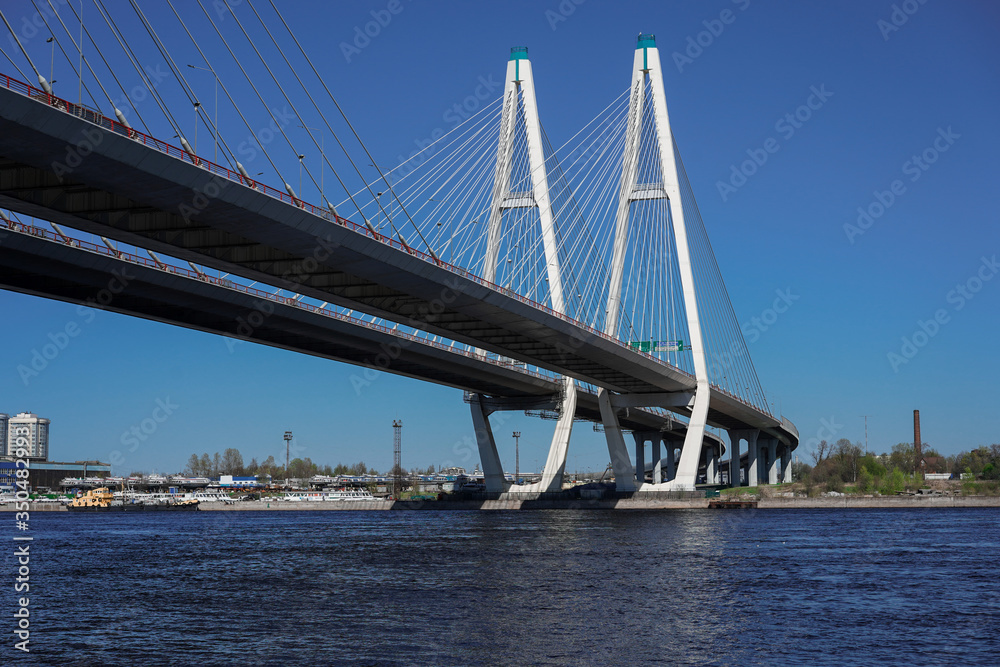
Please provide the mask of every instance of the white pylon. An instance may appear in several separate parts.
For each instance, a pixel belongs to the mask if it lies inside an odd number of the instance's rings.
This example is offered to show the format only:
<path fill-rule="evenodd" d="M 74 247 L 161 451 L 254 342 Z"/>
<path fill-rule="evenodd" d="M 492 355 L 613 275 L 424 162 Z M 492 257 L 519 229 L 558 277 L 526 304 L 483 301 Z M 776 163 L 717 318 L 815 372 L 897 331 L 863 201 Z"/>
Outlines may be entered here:
<path fill-rule="evenodd" d="M 684 443 L 674 479 L 660 484 L 643 484 L 644 471 L 635 471 L 629 474 L 627 454 L 616 415 L 610 408 L 610 401 L 602 395 L 602 415 L 612 461 L 619 489 L 627 489 L 633 483 L 643 490 L 694 490 L 703 442 L 710 398 L 710 388 L 697 304 L 696 292 L 691 264 L 672 135 L 667 110 L 660 61 L 654 35 L 639 35 L 634 56 L 632 88 L 617 212 L 605 333 L 617 337 L 624 264 L 627 244 L 629 211 L 633 201 L 641 199 L 667 198 L 669 205 L 688 328 L 688 339 L 691 343 L 696 382 L 696 390 Z M 643 129 L 643 111 L 647 104 L 652 104 L 662 190 L 655 190 L 647 182 L 639 189 L 636 182 L 639 144 Z M 649 100 L 646 95 L 647 80 L 650 88 Z"/>
<path fill-rule="evenodd" d="M 533 80 L 527 47 L 512 48 L 507 68 L 492 202 L 490 212 L 483 278 L 495 284 L 504 210 L 537 207 L 546 265 L 551 306 L 557 313 L 565 313 L 565 308 L 558 251 Z M 560 491 L 577 400 L 576 382 L 571 378 L 564 378 L 565 388 L 560 408 L 560 414 L 541 481 L 533 484 L 516 486 L 511 489 L 521 492 L 537 492 Z M 531 182 L 531 192 L 512 192 L 510 182 L 514 156 L 514 138 L 518 113 L 522 108 Z M 481 452 L 481 456 L 489 457 L 489 452 Z"/>

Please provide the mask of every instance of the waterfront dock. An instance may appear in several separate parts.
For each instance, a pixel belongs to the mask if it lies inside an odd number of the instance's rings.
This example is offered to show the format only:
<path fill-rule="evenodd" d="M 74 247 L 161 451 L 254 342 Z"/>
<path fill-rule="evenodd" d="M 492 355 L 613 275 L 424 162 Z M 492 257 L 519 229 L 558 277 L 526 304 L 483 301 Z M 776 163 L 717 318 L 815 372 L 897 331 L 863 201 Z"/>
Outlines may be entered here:
<path fill-rule="evenodd" d="M 723 500 L 706 498 L 619 498 L 615 499 L 525 498 L 505 498 L 468 500 L 386 500 L 380 499 L 346 502 L 330 502 L 245 501 L 229 504 L 218 502 L 202 502 L 197 511 L 241 512 L 246 511 L 430 511 L 575 510 L 686 510 L 725 508 L 730 509 L 884 509 L 1000 507 L 1000 496 L 984 496 L 919 495 L 915 496 L 859 497 L 850 496 L 813 498 L 793 497 Z M 66 512 L 64 505 L 48 502 L 42 503 L 32 502 L 29 508 L 31 512 L 45 511 Z M 15 511 L 14 503 L 0 504 L 0 511 Z"/>

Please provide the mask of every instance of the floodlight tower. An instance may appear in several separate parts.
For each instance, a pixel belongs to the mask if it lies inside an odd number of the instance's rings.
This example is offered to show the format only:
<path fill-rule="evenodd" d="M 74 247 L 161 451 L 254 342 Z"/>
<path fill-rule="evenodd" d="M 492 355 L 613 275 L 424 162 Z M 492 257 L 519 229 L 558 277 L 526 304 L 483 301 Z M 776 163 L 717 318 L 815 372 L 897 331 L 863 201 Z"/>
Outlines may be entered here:
<path fill-rule="evenodd" d="M 515 440 L 515 471 L 514 484 L 518 484 L 519 474 L 519 439 L 521 436 L 521 431 L 514 431 L 512 434 Z"/>
<path fill-rule="evenodd" d="M 402 420 L 393 420 L 394 438 L 394 453 L 393 476 L 393 497 L 398 499 L 402 486 L 401 449 L 401 438 Z"/>
<path fill-rule="evenodd" d="M 289 458 L 290 442 L 292 439 L 292 431 L 285 431 L 283 437 L 286 444 L 286 454 L 285 477 L 285 486 L 288 487 L 289 473 Z"/>

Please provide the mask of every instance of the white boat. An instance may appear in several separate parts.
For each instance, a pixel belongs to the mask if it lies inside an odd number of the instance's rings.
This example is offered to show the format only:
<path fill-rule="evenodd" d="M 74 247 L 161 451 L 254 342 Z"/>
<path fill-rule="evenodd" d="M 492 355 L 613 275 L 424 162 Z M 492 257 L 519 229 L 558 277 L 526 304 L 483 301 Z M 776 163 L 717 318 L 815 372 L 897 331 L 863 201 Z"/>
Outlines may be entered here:
<path fill-rule="evenodd" d="M 324 502 L 331 501 L 335 502 L 354 501 L 360 501 L 375 500 L 374 496 L 366 489 L 341 489 L 337 490 L 286 492 L 279 500 L 293 502 Z"/>
<path fill-rule="evenodd" d="M 200 502 L 221 502 L 227 504 L 232 504 L 236 502 L 235 500 L 225 493 L 206 491 L 199 491 L 186 494 L 186 496 L 196 499 Z"/>

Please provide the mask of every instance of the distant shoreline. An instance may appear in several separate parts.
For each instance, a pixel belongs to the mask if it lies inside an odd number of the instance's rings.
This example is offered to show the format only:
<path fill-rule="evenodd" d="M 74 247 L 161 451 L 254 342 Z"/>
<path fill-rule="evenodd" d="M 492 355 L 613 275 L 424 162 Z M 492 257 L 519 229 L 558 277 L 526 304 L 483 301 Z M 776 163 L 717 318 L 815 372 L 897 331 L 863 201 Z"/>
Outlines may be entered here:
<path fill-rule="evenodd" d="M 391 501 L 387 500 L 310 502 L 266 501 L 239 502 L 232 504 L 205 502 L 200 504 L 198 511 L 420 511 L 553 509 L 551 510 L 653 510 L 676 509 L 708 509 L 709 498 L 685 499 L 641 499 L 632 498 L 611 500 L 563 499 L 521 499 L 433 501 Z M 942 496 L 927 496 L 857 497 L 853 496 L 806 498 L 758 498 L 756 509 L 883 509 L 1000 507 L 1000 496 Z M 32 502 L 28 511 L 59 512 L 69 511 L 63 506 L 53 503 L 36 503 Z M 16 509 L 12 503 L 0 506 L 0 511 L 12 512 Z"/>

